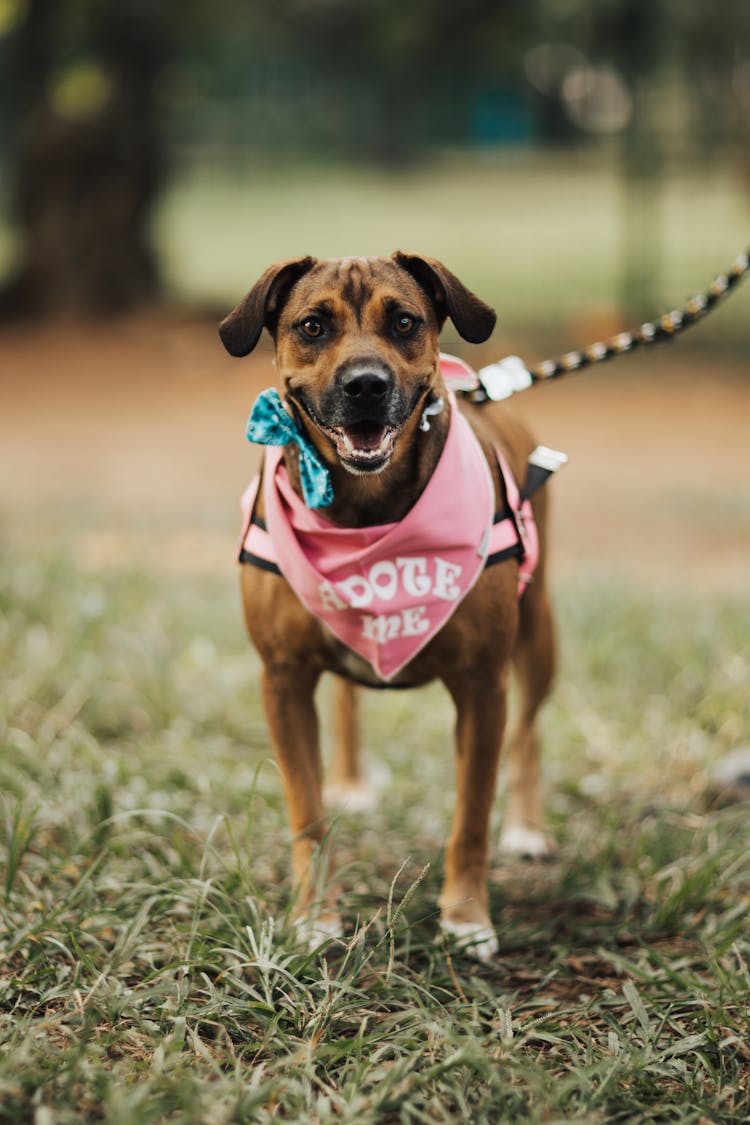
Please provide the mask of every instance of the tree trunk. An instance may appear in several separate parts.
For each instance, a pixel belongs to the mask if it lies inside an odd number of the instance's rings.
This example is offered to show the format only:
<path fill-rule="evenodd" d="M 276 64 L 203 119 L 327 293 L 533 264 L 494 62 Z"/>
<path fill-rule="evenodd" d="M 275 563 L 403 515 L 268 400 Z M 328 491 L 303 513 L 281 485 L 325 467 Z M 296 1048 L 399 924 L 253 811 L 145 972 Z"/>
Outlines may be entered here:
<path fill-rule="evenodd" d="M 0 315 L 6 318 L 61 313 L 112 314 L 152 297 L 159 289 L 158 270 L 149 235 L 149 216 L 163 173 L 157 124 L 155 82 L 166 56 L 166 40 L 160 0 L 120 0 L 115 4 L 80 5 L 75 14 L 83 24 L 86 54 L 70 61 L 65 42 L 66 21 L 71 19 L 69 0 L 31 0 L 24 20 L 12 42 L 17 128 L 14 167 L 14 216 L 20 236 L 20 258 L 10 279 L 0 289 Z"/>

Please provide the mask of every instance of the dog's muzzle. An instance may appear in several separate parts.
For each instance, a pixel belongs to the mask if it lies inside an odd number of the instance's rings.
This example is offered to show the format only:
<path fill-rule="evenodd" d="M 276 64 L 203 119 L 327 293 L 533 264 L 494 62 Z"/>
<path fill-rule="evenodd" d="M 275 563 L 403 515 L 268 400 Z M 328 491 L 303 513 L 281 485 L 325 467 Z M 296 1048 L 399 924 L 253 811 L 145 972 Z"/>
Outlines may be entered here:
<path fill-rule="evenodd" d="M 333 443 L 338 457 L 344 467 L 356 474 L 381 472 L 390 461 L 396 439 L 407 417 L 404 398 L 393 373 L 387 366 L 379 363 L 359 361 L 342 367 L 338 372 L 330 388 L 321 398 L 319 410 L 311 409 L 308 402 L 302 403 L 312 420 Z"/>

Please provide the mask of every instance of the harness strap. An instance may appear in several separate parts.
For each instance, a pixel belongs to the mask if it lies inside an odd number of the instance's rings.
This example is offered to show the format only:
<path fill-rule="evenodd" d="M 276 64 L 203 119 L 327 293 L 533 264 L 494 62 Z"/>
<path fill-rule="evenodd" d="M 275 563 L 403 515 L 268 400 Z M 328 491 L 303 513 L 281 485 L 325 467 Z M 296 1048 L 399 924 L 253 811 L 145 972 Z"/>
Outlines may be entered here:
<path fill-rule="evenodd" d="M 267 529 L 265 522 L 257 513 L 257 503 L 262 484 L 264 466 L 262 465 L 259 473 L 253 478 L 241 499 L 240 504 L 245 517 L 240 543 L 238 561 L 242 564 L 246 563 L 280 576 L 282 573 L 278 565 L 272 539 Z"/>
<path fill-rule="evenodd" d="M 494 447 L 500 473 L 503 503 L 495 514 L 487 545 L 486 568 L 515 557 L 520 561 L 518 593 L 520 598 L 531 580 L 538 561 L 539 548 L 537 531 L 529 496 L 521 495 L 509 465 L 499 448 Z M 282 574 L 272 540 L 264 521 L 257 513 L 257 505 L 262 481 L 263 468 L 251 482 L 240 500 L 244 517 L 238 561 L 278 575 Z"/>

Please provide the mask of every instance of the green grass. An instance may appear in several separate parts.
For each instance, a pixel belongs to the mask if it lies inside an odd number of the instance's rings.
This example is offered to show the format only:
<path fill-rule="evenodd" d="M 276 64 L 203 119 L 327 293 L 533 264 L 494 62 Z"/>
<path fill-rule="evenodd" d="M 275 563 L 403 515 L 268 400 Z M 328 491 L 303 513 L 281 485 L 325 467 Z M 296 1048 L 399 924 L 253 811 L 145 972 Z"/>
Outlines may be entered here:
<path fill-rule="evenodd" d="M 561 855 L 547 865 L 493 859 L 492 908 L 502 947 L 495 963 L 481 967 L 437 941 L 436 900 L 451 801 L 450 708 L 439 689 L 367 698 L 367 732 L 381 807 L 361 821 L 341 817 L 330 838 L 344 866 L 348 942 L 310 953 L 291 928 L 286 826 L 278 774 L 269 754 L 256 686 L 257 662 L 242 636 L 234 584 L 181 578 L 178 583 L 136 570 L 87 572 L 57 543 L 45 555 L 21 538 L 7 544 L 0 563 L 2 862 L 0 877 L 0 1121 L 37 1123 L 260 1122 L 744 1122 L 750 1120 L 750 943 L 747 926 L 750 885 L 747 806 L 721 807 L 707 795 L 710 763 L 747 735 L 750 598 L 707 601 L 675 591 L 660 598 L 594 573 L 559 590 L 564 670 L 544 724 L 550 812 Z"/>

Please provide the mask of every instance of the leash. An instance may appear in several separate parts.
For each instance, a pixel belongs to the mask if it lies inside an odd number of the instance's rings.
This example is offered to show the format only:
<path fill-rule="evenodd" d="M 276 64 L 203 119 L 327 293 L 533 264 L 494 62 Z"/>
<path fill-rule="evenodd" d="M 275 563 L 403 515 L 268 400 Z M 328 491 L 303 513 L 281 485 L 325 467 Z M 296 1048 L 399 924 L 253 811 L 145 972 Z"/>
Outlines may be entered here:
<path fill-rule="evenodd" d="M 460 371 L 451 373 L 450 384 L 455 393 L 478 405 L 507 398 L 540 382 L 546 382 L 629 352 L 638 346 L 645 346 L 674 337 L 705 316 L 750 270 L 749 253 L 739 255 L 728 271 L 716 277 L 707 291 L 691 298 L 683 309 L 666 313 L 658 321 L 645 323 L 633 332 L 622 332 L 607 340 L 594 343 L 582 350 L 570 352 L 556 359 L 547 359 L 529 370 L 518 356 L 508 356 L 475 372 L 460 360 L 445 356 L 441 359 L 458 366 Z M 285 445 L 293 441 L 299 447 L 299 464 L 305 504 L 313 509 L 331 504 L 333 497 L 330 475 L 311 442 L 307 440 L 285 408 L 276 390 L 270 388 L 261 394 L 254 405 L 246 430 L 247 440 L 267 445 Z M 442 398 L 425 405 L 420 422 L 420 430 L 427 431 L 430 427 L 430 416 L 440 413 L 444 405 Z M 539 462 L 538 467 L 548 475 L 562 464 L 561 455 L 553 451 L 544 451 L 552 455 L 553 465 Z"/>
<path fill-rule="evenodd" d="M 460 394 L 476 405 L 501 400 L 541 382 L 546 382 L 627 353 L 640 346 L 648 346 L 667 339 L 672 339 L 705 316 L 727 295 L 750 270 L 750 251 L 739 255 L 726 273 L 718 275 L 706 291 L 691 298 L 684 308 L 665 313 L 658 321 L 644 323 L 636 330 L 622 332 L 606 340 L 596 342 L 581 350 L 570 352 L 555 359 L 548 359 L 529 369 L 518 356 L 509 356 L 498 362 L 482 368 L 478 373 L 480 387 L 456 387 Z"/>

